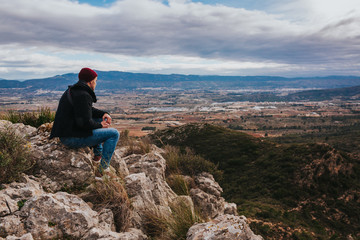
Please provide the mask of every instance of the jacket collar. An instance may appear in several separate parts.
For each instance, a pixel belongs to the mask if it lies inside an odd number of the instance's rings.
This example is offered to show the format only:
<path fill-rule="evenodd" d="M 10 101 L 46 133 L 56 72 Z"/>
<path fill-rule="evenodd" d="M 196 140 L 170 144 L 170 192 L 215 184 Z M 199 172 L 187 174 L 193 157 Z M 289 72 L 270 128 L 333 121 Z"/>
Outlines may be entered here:
<path fill-rule="evenodd" d="M 93 90 L 85 83 L 81 81 L 78 81 L 77 83 L 71 86 L 68 86 L 72 89 L 81 89 L 86 91 L 90 94 L 92 98 L 94 103 L 98 102 L 97 101 L 96 95 L 95 94 Z"/>

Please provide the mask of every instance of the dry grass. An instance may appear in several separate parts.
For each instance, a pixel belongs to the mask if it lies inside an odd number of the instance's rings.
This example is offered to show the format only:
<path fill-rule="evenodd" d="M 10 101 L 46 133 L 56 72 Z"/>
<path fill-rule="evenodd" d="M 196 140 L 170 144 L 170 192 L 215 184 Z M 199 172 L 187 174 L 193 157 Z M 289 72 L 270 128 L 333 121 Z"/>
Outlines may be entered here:
<path fill-rule="evenodd" d="M 150 140 L 148 137 L 138 138 L 129 136 L 129 130 L 122 130 L 120 134 L 120 138 L 118 142 L 118 146 L 122 147 L 126 146 L 127 147 L 127 151 L 125 152 L 125 156 L 127 156 L 133 154 L 145 154 L 150 152 L 151 150 L 151 145 L 152 145 Z"/>
<path fill-rule="evenodd" d="M 125 156 L 128 156 L 132 154 L 146 154 L 150 152 L 151 151 L 151 147 L 152 145 L 150 140 L 146 137 L 144 137 L 140 139 L 131 138 L 129 137 L 127 141 L 127 151 L 125 152 Z"/>
<path fill-rule="evenodd" d="M 158 214 L 160 213 L 156 210 L 152 210 L 148 209 L 148 210 L 143 211 L 144 226 L 145 228 L 146 234 L 155 240 L 156 239 L 160 240 L 161 239 L 167 239 L 166 237 L 168 234 L 168 221 L 169 221 L 168 217 Z"/>
<path fill-rule="evenodd" d="M 145 218 L 145 228 L 147 233 L 152 239 L 157 240 L 186 240 L 186 235 L 190 227 L 196 223 L 202 221 L 198 214 L 189 205 L 184 202 L 181 202 L 177 204 L 170 206 L 171 210 L 171 215 L 166 217 L 161 215 L 155 210 L 149 210 L 144 212 Z"/>
<path fill-rule="evenodd" d="M 131 204 L 123 183 L 119 178 L 113 179 L 115 178 L 103 178 L 103 181 L 96 181 L 88 194 L 84 198 L 84 200 L 93 203 L 94 209 L 98 211 L 105 208 L 111 209 L 114 215 L 114 220 L 117 232 L 125 231 L 129 228 L 130 222 Z"/>
<path fill-rule="evenodd" d="M 178 174 L 172 174 L 167 177 L 166 176 L 166 181 L 173 191 L 178 195 L 189 195 L 189 192 L 192 186 L 193 187 L 195 185 L 194 180 L 191 178 L 190 177 L 188 178 L 185 176 Z"/>

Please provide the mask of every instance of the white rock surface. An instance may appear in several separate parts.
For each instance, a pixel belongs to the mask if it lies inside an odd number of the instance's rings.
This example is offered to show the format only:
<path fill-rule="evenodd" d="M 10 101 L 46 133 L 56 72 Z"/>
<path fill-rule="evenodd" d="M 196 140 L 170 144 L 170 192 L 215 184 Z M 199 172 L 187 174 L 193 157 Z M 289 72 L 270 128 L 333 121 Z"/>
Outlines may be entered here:
<path fill-rule="evenodd" d="M 211 221 L 204 223 L 193 225 L 189 230 L 187 234 L 187 240 L 263 240 L 262 236 L 255 235 L 251 230 L 246 222 L 246 218 L 243 216 L 225 215 L 221 215 Z"/>

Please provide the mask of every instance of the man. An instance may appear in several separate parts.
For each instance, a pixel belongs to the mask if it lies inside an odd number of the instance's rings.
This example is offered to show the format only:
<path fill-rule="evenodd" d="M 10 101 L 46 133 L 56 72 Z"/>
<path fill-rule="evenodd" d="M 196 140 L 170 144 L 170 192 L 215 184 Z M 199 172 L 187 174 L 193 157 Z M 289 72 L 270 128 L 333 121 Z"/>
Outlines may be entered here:
<path fill-rule="evenodd" d="M 50 138 L 59 137 L 61 142 L 70 148 L 93 147 L 95 162 L 100 162 L 99 169 L 95 174 L 97 177 L 101 177 L 103 173 L 108 173 L 109 169 L 110 161 L 118 141 L 119 137 L 119 132 L 113 128 L 109 128 L 112 119 L 107 112 L 97 109 L 92 106 L 97 100 L 94 92 L 97 82 L 97 73 L 93 70 L 89 68 L 82 68 L 78 75 L 79 81 L 75 84 L 69 87 L 64 93 L 60 99 L 53 126 L 51 133 Z"/>

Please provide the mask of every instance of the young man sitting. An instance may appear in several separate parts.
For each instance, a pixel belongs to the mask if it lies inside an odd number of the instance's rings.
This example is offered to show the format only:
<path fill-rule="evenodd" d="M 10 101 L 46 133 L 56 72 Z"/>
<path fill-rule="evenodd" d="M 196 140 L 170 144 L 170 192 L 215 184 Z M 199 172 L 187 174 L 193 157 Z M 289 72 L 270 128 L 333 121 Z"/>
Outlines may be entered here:
<path fill-rule="evenodd" d="M 98 178 L 105 172 L 109 172 L 110 161 L 118 141 L 119 137 L 119 132 L 114 128 L 110 128 L 111 118 L 107 112 L 97 109 L 92 106 L 97 100 L 94 92 L 97 82 L 97 73 L 93 70 L 89 68 L 82 68 L 78 75 L 79 81 L 67 89 L 62 96 L 59 102 L 50 138 L 59 137 L 61 142 L 65 145 L 71 148 L 93 147 L 95 163 L 100 161 L 99 170 L 95 173 Z"/>

